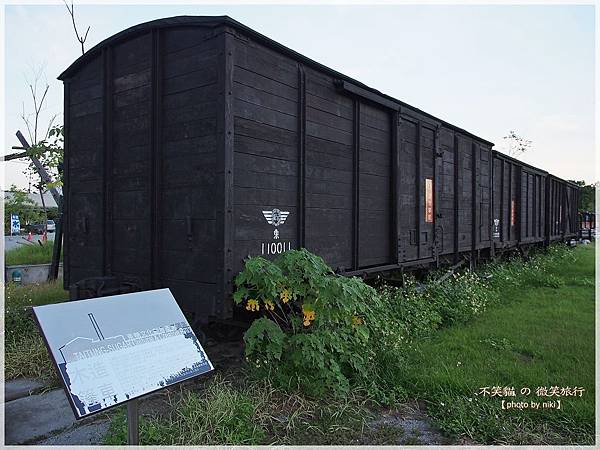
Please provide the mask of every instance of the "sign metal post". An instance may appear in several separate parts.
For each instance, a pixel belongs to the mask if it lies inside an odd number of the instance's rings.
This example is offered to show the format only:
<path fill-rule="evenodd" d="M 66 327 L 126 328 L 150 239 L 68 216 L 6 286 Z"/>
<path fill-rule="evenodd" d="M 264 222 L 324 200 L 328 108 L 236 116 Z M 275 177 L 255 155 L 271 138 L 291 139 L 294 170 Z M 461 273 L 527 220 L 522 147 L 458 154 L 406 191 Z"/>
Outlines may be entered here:
<path fill-rule="evenodd" d="M 128 445 L 139 445 L 139 419 L 138 402 L 137 398 L 127 402 L 127 410 L 128 432 Z"/>

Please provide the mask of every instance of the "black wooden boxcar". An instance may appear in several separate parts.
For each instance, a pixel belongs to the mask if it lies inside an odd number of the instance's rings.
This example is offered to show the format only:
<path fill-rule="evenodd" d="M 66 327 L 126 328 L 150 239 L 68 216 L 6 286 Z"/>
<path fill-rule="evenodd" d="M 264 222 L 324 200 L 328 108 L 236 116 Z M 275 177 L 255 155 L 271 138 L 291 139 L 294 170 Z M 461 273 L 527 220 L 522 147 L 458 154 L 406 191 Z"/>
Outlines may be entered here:
<path fill-rule="evenodd" d="M 511 248 L 521 244 L 531 244 L 545 241 L 545 198 L 546 184 L 548 173 L 510 157 L 504 154 L 494 151 L 494 169 L 493 173 L 494 195 L 494 214 L 493 231 L 494 245 L 496 249 Z"/>
<path fill-rule="evenodd" d="M 406 267 L 418 267 L 493 254 L 496 250 L 566 238 L 573 231 L 571 217 L 576 210 L 577 190 L 569 184 L 538 169 L 492 151 L 492 143 L 319 64 L 226 17 L 177 17 L 140 24 L 105 40 L 82 56 L 60 76 L 65 85 L 65 287 L 89 277 L 120 276 L 146 289 L 169 286 L 184 309 L 203 320 L 231 318 L 233 278 L 249 254 L 270 257 L 302 246 L 322 256 L 333 267 L 343 274 L 369 274 Z"/>

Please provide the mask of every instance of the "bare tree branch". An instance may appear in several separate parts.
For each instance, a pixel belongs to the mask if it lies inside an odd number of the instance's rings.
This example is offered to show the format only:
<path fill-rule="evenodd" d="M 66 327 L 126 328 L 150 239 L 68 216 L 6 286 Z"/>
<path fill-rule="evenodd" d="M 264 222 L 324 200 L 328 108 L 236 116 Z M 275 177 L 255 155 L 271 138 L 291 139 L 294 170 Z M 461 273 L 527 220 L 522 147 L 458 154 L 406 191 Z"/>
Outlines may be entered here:
<path fill-rule="evenodd" d="M 510 130 L 508 135 L 503 137 L 507 144 L 508 155 L 512 157 L 516 157 L 526 152 L 531 149 L 532 145 L 532 141 L 525 138 L 517 134 L 514 130 Z"/>
<path fill-rule="evenodd" d="M 22 112 L 21 117 L 27 128 L 28 134 L 30 139 L 33 143 L 33 134 L 31 129 L 31 125 L 29 119 L 29 115 L 28 117 L 25 113 L 25 109 L 24 102 L 22 102 Z"/>
<path fill-rule="evenodd" d="M 78 31 L 75 18 L 73 1 L 71 1 L 71 6 L 64 0 L 63 1 L 71 17 L 74 31 L 77 39 L 81 46 L 81 50 L 83 55 L 85 53 L 84 44 L 87 38 L 90 29 L 89 25 L 84 35 L 82 38 Z"/>
<path fill-rule="evenodd" d="M 55 121 L 58 116 L 58 114 L 54 114 L 50 119 L 46 131 L 45 135 L 44 140 L 48 139 L 50 132 L 53 126 Z"/>

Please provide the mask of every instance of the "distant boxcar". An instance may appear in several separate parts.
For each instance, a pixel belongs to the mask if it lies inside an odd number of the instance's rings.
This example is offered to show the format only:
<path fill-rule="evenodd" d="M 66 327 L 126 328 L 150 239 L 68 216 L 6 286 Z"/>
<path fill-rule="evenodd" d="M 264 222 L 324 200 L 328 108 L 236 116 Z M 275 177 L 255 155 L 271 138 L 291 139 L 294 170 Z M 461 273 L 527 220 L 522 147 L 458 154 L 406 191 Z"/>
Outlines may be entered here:
<path fill-rule="evenodd" d="M 226 17 L 177 17 L 140 24 L 105 40 L 74 62 L 60 77 L 65 86 L 65 287 L 89 278 L 117 276 L 144 289 L 170 287 L 183 309 L 202 320 L 232 318 L 233 278 L 249 254 L 271 258 L 287 250 L 304 247 L 320 255 L 342 274 L 365 274 L 467 260 L 473 263 L 496 252 L 568 238 L 572 233 L 578 193 L 576 186 L 492 150 L 494 144 L 315 62 Z"/>

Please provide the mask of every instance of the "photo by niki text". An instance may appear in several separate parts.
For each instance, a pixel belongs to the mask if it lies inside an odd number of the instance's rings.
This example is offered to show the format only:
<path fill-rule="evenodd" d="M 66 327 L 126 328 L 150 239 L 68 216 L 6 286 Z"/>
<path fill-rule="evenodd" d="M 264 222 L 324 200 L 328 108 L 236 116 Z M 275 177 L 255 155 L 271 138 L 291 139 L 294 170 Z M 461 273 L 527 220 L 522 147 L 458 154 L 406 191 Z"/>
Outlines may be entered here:
<path fill-rule="evenodd" d="M 535 410 L 542 409 L 556 409 L 558 410 L 562 408 L 561 399 L 565 398 L 582 397 L 586 390 L 585 388 L 576 386 L 538 386 L 534 388 L 526 386 L 516 389 L 512 386 L 485 386 L 479 388 L 479 391 L 474 395 L 484 397 L 497 397 L 501 402 L 501 409 L 506 410 L 516 409 L 520 410 L 529 409 Z M 517 397 L 526 397 L 523 399 L 517 400 Z"/>

